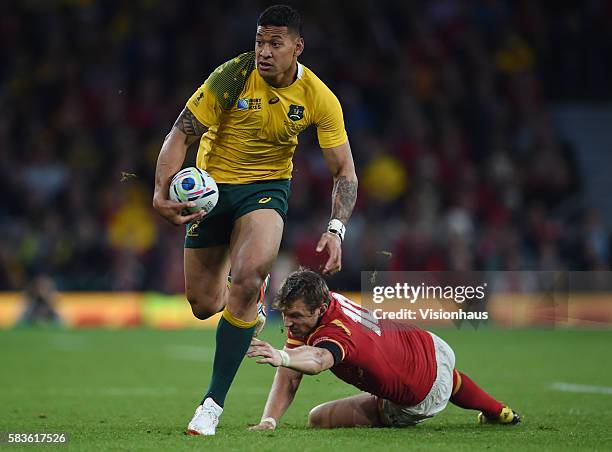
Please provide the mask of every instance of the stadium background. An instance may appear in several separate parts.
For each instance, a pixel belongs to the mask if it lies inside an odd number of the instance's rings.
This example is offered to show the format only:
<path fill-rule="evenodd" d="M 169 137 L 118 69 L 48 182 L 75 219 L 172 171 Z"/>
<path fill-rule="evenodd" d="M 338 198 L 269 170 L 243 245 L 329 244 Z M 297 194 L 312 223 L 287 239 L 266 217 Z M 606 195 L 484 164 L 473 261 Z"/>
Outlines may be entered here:
<path fill-rule="evenodd" d="M 610 59 L 605 57 L 612 48 L 612 8 L 608 2 L 453 1 L 439 0 L 427 2 L 296 3 L 303 15 L 306 50 L 301 61 L 315 71 L 341 99 L 360 181 L 359 197 L 344 247 L 344 270 L 329 282 L 335 290 L 358 291 L 362 270 L 609 270 L 612 203 L 608 170 L 612 164 Z M 50 275 L 60 292 L 149 292 L 179 295 L 183 290 L 181 230 L 164 222 L 151 208 L 154 167 L 161 142 L 190 94 L 218 64 L 252 46 L 254 23 L 265 2 L 163 2 L 138 1 L 5 2 L 1 7 L 1 67 L 0 182 L 3 199 L 0 215 L 0 291 L 14 291 L 6 300 L 20 300 L 14 292 L 24 290 L 35 275 Z M 329 216 L 331 184 L 312 131 L 301 137 L 295 160 L 293 191 L 281 253 L 273 273 L 273 289 L 298 264 L 320 269 L 323 260 L 313 250 Z M 16 320 L 21 305 L 5 301 L 2 325 Z M 96 323 L 95 314 L 88 313 L 83 323 Z M 194 162 L 194 150 L 185 165 Z"/>
<path fill-rule="evenodd" d="M 430 325 L 454 347 L 462 367 L 493 393 L 519 408 L 526 422 L 515 430 L 478 429 L 466 413 L 454 407 L 413 431 L 367 431 L 311 432 L 304 428 L 306 413 L 315 404 L 355 392 L 327 375 L 307 379 L 276 435 L 252 436 L 243 427 L 259 418 L 272 375 L 270 369 L 244 362 L 231 392 L 218 436 L 208 441 L 210 448 L 266 450 L 293 449 L 404 450 L 407 443 L 438 450 L 510 447 L 520 449 L 610 449 L 610 373 L 609 348 L 612 318 L 610 264 L 612 136 L 612 3 L 604 1 L 451 0 L 355 2 L 291 2 L 302 11 L 306 49 L 301 61 L 318 74 L 341 99 L 360 181 L 358 204 L 348 228 L 343 271 L 328 282 L 343 293 L 360 290 L 361 270 L 482 270 L 507 276 L 508 293 L 489 306 L 495 314 L 489 325 Z M 165 223 L 151 208 L 154 168 L 161 142 L 190 94 L 218 64 L 252 47 L 256 17 L 269 2 L 26 0 L 0 3 L 0 337 L 0 433 L 10 431 L 69 431 L 76 449 L 189 449 L 202 444 L 180 435 L 211 371 L 214 330 L 176 328 L 203 324 L 192 317 L 183 295 L 182 230 Z M 331 184 L 312 130 L 299 140 L 287 230 L 273 275 L 273 289 L 298 263 L 318 269 L 323 262 L 313 248 L 329 217 Z M 553 296 L 521 302 L 522 276 L 553 270 L 586 276 L 578 292 L 564 293 L 561 309 Z M 37 291 L 54 299 L 65 328 L 14 328 Z M 263 337 L 280 347 L 283 335 L 273 324 Z M 112 330 L 71 327 L 113 326 Z"/>
<path fill-rule="evenodd" d="M 610 268 L 610 199 L 611 109 L 610 61 L 612 8 L 609 2 L 453 1 L 439 0 L 427 2 L 297 2 L 303 16 L 306 50 L 301 61 L 315 71 L 341 99 L 360 180 L 359 197 L 344 249 L 344 271 L 332 281 L 339 289 L 358 290 L 361 269 L 419 270 L 466 269 L 491 270 L 601 270 Z M 2 208 L 0 212 L 0 290 L 21 290 L 32 272 L 43 271 L 52 275 L 60 290 L 183 292 L 181 231 L 165 223 L 151 208 L 154 167 L 160 145 L 187 98 L 217 65 L 252 46 L 254 23 L 265 2 L 167 2 L 137 1 L 3 2 L 1 8 L 0 70 L 2 111 L 0 129 Z M 296 155 L 293 194 L 281 260 L 318 268 L 322 260 L 314 255 L 314 244 L 329 218 L 331 182 L 312 133 L 302 138 Z"/>

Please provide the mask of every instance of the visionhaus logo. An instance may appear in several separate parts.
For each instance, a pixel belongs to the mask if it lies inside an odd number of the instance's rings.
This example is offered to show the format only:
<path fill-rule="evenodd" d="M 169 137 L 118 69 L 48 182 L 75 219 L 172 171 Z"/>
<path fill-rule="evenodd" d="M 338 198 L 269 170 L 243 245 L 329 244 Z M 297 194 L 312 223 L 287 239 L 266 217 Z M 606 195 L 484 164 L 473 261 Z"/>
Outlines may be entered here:
<path fill-rule="evenodd" d="M 370 274 L 363 272 L 367 275 L 362 274 L 362 304 L 369 309 L 374 317 L 379 320 L 404 321 L 418 323 L 422 322 L 439 324 L 445 322 L 461 322 L 466 320 L 478 323 L 489 319 L 489 313 L 486 308 L 489 291 L 489 284 L 487 280 L 474 273 L 428 272 L 381 272 Z"/>
<path fill-rule="evenodd" d="M 541 325 L 554 326 L 571 322 L 569 307 L 570 282 L 581 288 L 593 285 L 591 280 L 598 282 L 603 279 L 583 273 L 551 271 L 535 272 L 531 271 L 457 272 L 377 272 L 362 272 L 361 304 L 377 319 L 441 325 L 459 325 L 466 320 L 476 328 L 480 321 L 490 321 L 495 324 L 512 325 Z"/>
<path fill-rule="evenodd" d="M 486 295 L 487 282 L 477 285 L 432 285 L 424 283 L 416 285 L 405 283 L 399 283 L 389 286 L 375 286 L 372 290 L 372 300 L 374 304 L 379 306 L 371 311 L 376 319 L 424 321 L 441 320 L 488 320 L 490 314 L 485 310 L 466 310 L 458 307 L 465 303 L 476 302 L 484 300 Z M 446 306 L 442 308 L 434 308 L 430 307 L 433 303 L 450 302 L 452 306 Z M 409 303 L 411 308 L 398 307 L 399 303 Z M 386 301 L 390 306 L 380 306 Z M 416 303 L 423 307 L 414 308 Z"/>
<path fill-rule="evenodd" d="M 379 308 L 372 311 L 374 317 L 379 320 L 387 319 L 388 320 L 408 320 L 417 321 L 421 320 L 425 321 L 446 320 L 489 320 L 489 313 L 486 311 L 480 311 L 474 312 L 461 309 L 454 311 L 449 311 L 442 308 L 437 309 L 429 308 L 422 308 L 416 309 L 402 308 L 398 310 L 389 311 Z"/>

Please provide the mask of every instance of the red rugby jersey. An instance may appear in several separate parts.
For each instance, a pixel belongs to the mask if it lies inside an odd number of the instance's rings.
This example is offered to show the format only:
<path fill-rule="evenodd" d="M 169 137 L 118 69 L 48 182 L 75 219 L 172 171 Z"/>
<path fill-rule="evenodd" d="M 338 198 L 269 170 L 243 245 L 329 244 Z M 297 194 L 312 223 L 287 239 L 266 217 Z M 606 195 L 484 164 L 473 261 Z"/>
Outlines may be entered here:
<path fill-rule="evenodd" d="M 436 377 L 437 367 L 433 339 L 429 333 L 414 326 L 409 326 L 386 320 L 376 320 L 370 312 L 338 293 L 330 292 L 332 300 L 315 331 L 305 338 L 296 338 L 288 331 L 287 348 L 293 348 L 303 345 L 316 346 L 323 342 L 332 342 L 339 346 L 342 352 L 342 360 L 338 362 L 330 369 L 338 378 L 364 391 L 405 406 L 413 406 L 422 401 L 430 390 Z"/>

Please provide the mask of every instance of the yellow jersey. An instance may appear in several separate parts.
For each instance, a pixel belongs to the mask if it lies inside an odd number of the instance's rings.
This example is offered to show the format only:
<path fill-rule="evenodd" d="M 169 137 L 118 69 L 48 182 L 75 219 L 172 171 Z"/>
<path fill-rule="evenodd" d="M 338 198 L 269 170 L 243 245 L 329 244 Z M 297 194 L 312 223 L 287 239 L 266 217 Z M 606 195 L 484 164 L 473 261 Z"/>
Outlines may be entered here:
<path fill-rule="evenodd" d="M 347 140 L 342 111 L 339 101 L 329 88 L 310 70 L 298 62 L 297 79 L 288 87 L 276 88 L 266 83 L 255 68 L 255 52 L 247 52 L 219 66 L 190 98 L 185 106 L 209 129 L 201 138 L 197 158 L 197 166 L 208 171 L 218 183 L 242 184 L 266 180 L 291 179 L 293 165 L 292 160 L 298 141 L 297 135 L 313 123 L 317 128 L 318 141 L 322 149 L 343 145 Z"/>

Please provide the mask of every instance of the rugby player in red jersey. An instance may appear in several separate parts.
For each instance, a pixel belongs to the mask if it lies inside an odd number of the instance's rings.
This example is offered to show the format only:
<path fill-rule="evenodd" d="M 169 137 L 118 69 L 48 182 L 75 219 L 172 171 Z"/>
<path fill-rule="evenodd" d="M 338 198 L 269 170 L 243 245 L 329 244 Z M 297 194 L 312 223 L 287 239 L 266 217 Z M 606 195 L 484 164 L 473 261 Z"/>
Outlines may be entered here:
<path fill-rule="evenodd" d="M 477 417 L 481 423 L 515 424 L 521 421 L 518 413 L 486 393 L 467 376 L 455 368 L 455 355 L 449 345 L 434 334 L 418 328 L 389 321 L 378 321 L 365 309 L 339 294 L 330 291 L 321 276 L 309 270 L 300 269 L 289 276 L 275 298 L 275 307 L 282 312 L 288 338 L 284 349 L 279 351 L 266 342 L 254 339 L 247 353 L 249 357 L 261 357 L 257 362 L 278 367 L 260 423 L 251 429 L 274 429 L 294 398 L 303 374 L 313 375 L 329 369 L 339 378 L 363 391 L 361 394 L 325 403 L 311 409 L 308 420 L 310 426 L 320 428 L 368 426 L 400 427 L 417 424 L 441 412 L 449 401 L 463 408 L 482 411 Z"/>

